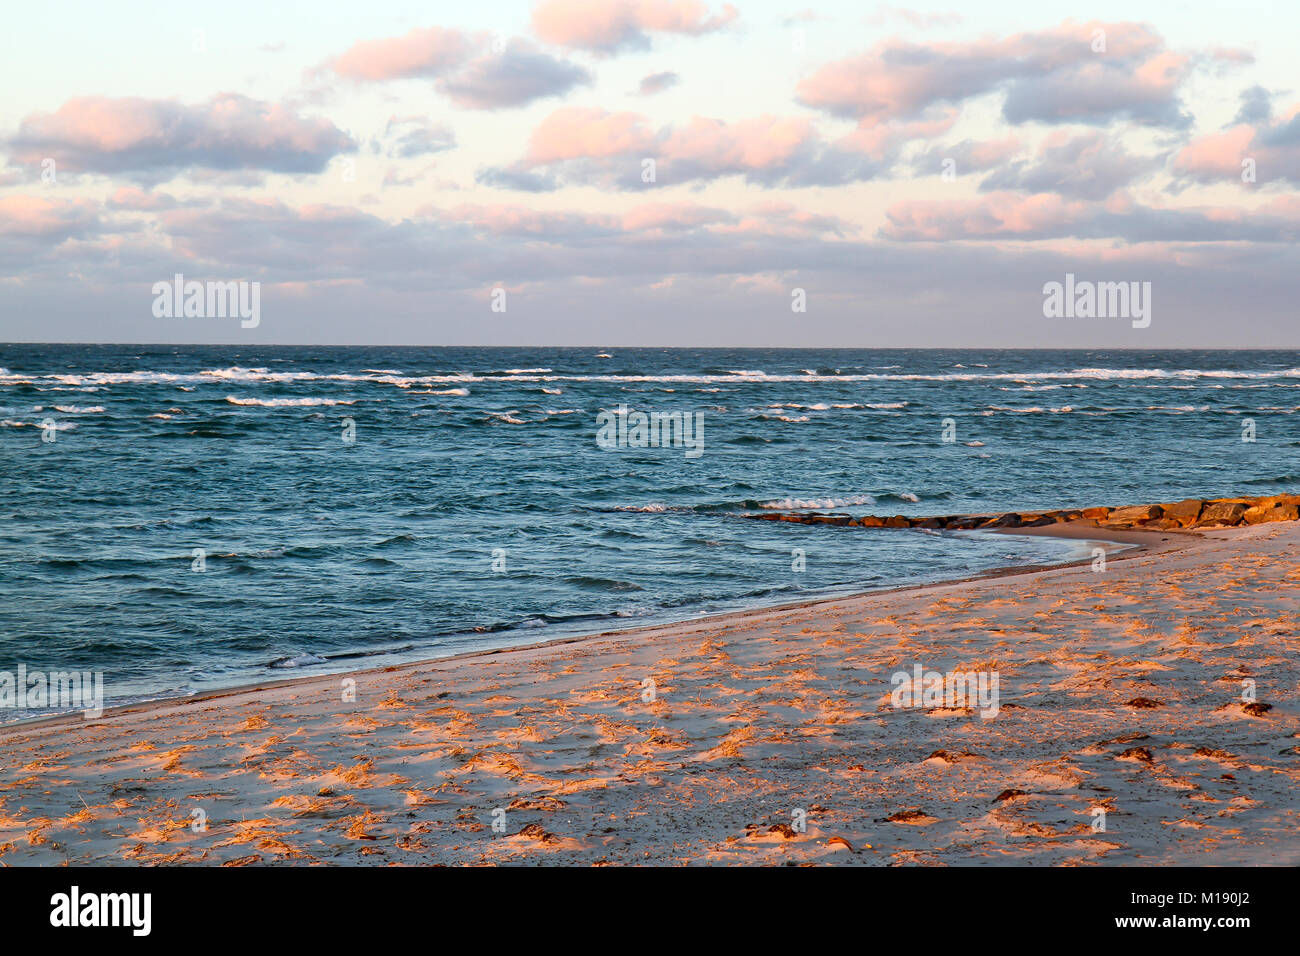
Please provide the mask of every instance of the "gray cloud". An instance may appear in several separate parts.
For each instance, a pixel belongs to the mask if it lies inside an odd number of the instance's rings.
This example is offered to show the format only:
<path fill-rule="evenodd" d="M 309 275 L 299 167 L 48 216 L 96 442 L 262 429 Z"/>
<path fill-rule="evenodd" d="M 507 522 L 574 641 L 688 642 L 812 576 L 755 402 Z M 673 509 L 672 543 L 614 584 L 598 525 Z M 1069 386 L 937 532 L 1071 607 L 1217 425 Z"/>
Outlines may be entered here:
<path fill-rule="evenodd" d="M 993 172 L 982 181 L 979 188 L 981 192 L 1010 189 L 1031 192 L 1054 192 L 1066 196 L 1096 200 L 1102 199 L 1137 179 L 1154 173 L 1163 167 L 1166 160 L 1163 156 L 1143 157 L 1130 154 L 1100 130 L 1045 144 L 1033 162 L 1019 161 Z"/>
<path fill-rule="evenodd" d="M 68 100 L 56 112 L 31 114 L 22 120 L 18 132 L 5 143 L 19 163 L 39 163 L 43 157 L 55 157 L 60 169 L 121 175 L 142 181 L 162 181 L 186 169 L 296 173 L 319 173 L 334 156 L 356 150 L 355 140 L 326 119 L 301 116 L 291 107 L 234 94 L 221 94 L 202 104 L 188 105 L 173 101 L 136 98 L 85 97 Z"/>
<path fill-rule="evenodd" d="M 591 83 L 592 77 L 588 70 L 540 51 L 526 41 L 512 40 L 501 53 L 488 52 L 468 63 L 464 67 L 437 80 L 437 88 L 463 108 L 489 110 L 520 106 L 541 98 L 562 95 L 578 85 Z"/>
<path fill-rule="evenodd" d="M 679 74 L 669 71 L 651 74 L 643 77 L 639 84 L 638 94 L 642 96 L 648 96 L 656 94 L 679 84 L 680 80 Z"/>

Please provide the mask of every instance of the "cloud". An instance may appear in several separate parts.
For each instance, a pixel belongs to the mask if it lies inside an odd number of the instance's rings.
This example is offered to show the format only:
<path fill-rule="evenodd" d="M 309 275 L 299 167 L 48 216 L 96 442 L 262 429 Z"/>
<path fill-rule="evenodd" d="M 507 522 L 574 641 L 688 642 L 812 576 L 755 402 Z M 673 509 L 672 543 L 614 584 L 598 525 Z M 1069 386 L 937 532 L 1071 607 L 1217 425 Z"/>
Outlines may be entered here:
<path fill-rule="evenodd" d="M 537 99 L 564 94 L 577 85 L 591 83 L 593 76 L 584 68 L 567 62 L 540 51 L 525 40 L 512 40 L 501 53 L 487 52 L 469 63 L 464 68 L 439 79 L 436 84 L 439 90 L 449 96 L 455 104 L 464 108 L 488 110 L 524 105 Z"/>
<path fill-rule="evenodd" d="M 1004 93 L 1003 117 L 1010 122 L 1080 123 L 1103 124 L 1121 118 L 1148 125 L 1184 128 L 1191 122 L 1177 95 L 1180 84 L 1190 72 L 1191 58 L 1167 50 L 1161 36 L 1142 24 L 1067 21 L 1054 29 L 970 42 L 912 43 L 897 39 L 886 40 L 867 53 L 827 64 L 798 84 L 799 102 L 839 117 L 856 119 L 864 126 L 916 116 L 937 104 L 960 104 L 973 97 L 995 92 Z M 1094 48 L 1103 39 L 1104 50 Z"/>
<path fill-rule="evenodd" d="M 1143 157 L 1130 154 L 1108 134 L 1098 131 L 1089 131 L 1073 137 L 1064 131 L 1055 131 L 1043 141 L 1034 162 L 1016 162 L 992 173 L 980 185 L 980 192 L 1014 190 L 1034 193 L 1054 192 L 1069 197 L 1100 200 L 1137 179 L 1152 174 L 1164 166 L 1165 158 L 1161 156 Z"/>
<path fill-rule="evenodd" d="M 453 149 L 457 144 L 453 131 L 445 125 L 433 123 L 421 115 L 402 116 L 391 116 L 384 130 L 382 144 L 376 144 L 376 148 L 383 148 L 387 154 L 396 158 L 408 158 L 422 156 Z"/>
<path fill-rule="evenodd" d="M 1194 139 L 1175 156 L 1172 166 L 1174 173 L 1185 179 L 1204 183 L 1223 182 L 1243 183 L 1244 163 L 1253 166 L 1256 183 L 1286 181 L 1293 185 L 1300 184 L 1300 104 L 1296 104 L 1282 117 L 1257 124 L 1239 124 L 1222 132 L 1210 134 Z"/>
<path fill-rule="evenodd" d="M 965 18 L 956 11 L 924 13 L 886 5 L 881 7 L 866 20 L 870 24 L 879 26 L 891 19 L 898 19 L 915 28 L 926 28 L 960 23 Z"/>
<path fill-rule="evenodd" d="M 1139 205 L 1123 194 L 1115 194 L 1103 204 L 1067 199 L 1055 193 L 1026 194 L 1001 192 L 974 199 L 907 201 L 894 204 L 886 212 L 887 223 L 879 230 L 882 238 L 900 241 L 941 242 L 959 240 L 1119 239 L 1131 243 L 1160 242 L 1295 242 L 1300 233 L 1300 202 L 1293 197 L 1281 197 L 1254 209 L 1220 207 L 1156 208 Z"/>
<path fill-rule="evenodd" d="M 107 205 L 110 209 L 137 212 L 152 212 L 175 208 L 180 204 L 171 194 L 156 192 L 149 192 L 134 186 L 121 186 L 108 198 Z"/>
<path fill-rule="evenodd" d="M 337 75 L 363 83 L 415 78 L 434 78 L 436 88 L 463 109 L 490 110 L 520 106 L 544 97 L 562 95 L 578 84 L 588 84 L 593 80 L 589 70 L 543 52 L 528 40 L 514 39 L 506 42 L 486 32 L 467 34 L 457 30 L 435 27 L 413 30 L 401 37 L 361 41 L 325 65 Z"/>
<path fill-rule="evenodd" d="M 416 77 L 436 77 L 464 63 L 472 54 L 475 43 L 461 31 L 436 27 L 414 29 L 400 37 L 360 41 L 328 64 L 338 75 L 360 81 L 377 81 Z"/>
<path fill-rule="evenodd" d="M 711 15 L 702 0 L 542 0 L 534 9 L 532 17 L 533 30 L 542 40 L 558 46 L 608 54 L 627 49 L 649 49 L 652 33 L 699 35 L 723 29 L 737 18 L 738 12 L 732 4 L 724 4 L 719 13 Z"/>
<path fill-rule="evenodd" d="M 656 94 L 679 84 L 680 80 L 679 74 L 670 71 L 651 74 L 642 78 L 639 85 L 638 94 L 642 96 L 647 96 Z"/>
<path fill-rule="evenodd" d="M 1240 97 L 1241 105 L 1233 124 L 1260 123 L 1267 121 L 1271 116 L 1271 93 L 1260 85 L 1255 85 L 1243 91 Z"/>
<path fill-rule="evenodd" d="M 1009 158 L 1022 150 L 1023 146 L 1018 138 L 1010 136 L 999 140 L 976 141 L 967 139 L 955 144 L 935 146 L 914 156 L 911 162 L 913 172 L 918 175 L 932 175 L 942 173 L 948 160 L 952 161 L 954 174 L 960 176 L 972 172 L 981 172 L 989 170 L 1006 162 Z"/>
<path fill-rule="evenodd" d="M 100 223 L 95 204 L 87 200 L 57 200 L 27 195 L 15 194 L 0 197 L 0 236 L 38 239 L 46 243 L 60 243 L 67 239 L 86 235 L 97 230 Z"/>
<path fill-rule="evenodd" d="M 893 124 L 866 131 L 858 130 L 832 143 L 822 138 L 807 118 L 767 115 L 734 121 L 696 116 L 681 125 L 653 129 L 643 114 L 584 107 L 563 107 L 549 114 L 534 130 L 524 156 L 510 167 L 480 170 L 479 183 L 538 192 L 568 185 L 591 185 L 616 189 L 640 189 L 652 184 L 675 184 L 737 175 L 765 187 L 834 185 L 876 178 L 889 168 L 909 138 L 948 130 L 953 114 L 911 124 Z M 654 162 L 654 180 L 644 179 L 650 160 Z"/>
<path fill-rule="evenodd" d="M 22 120 L 17 133 L 6 142 L 18 162 L 38 164 L 43 157 L 54 157 L 62 170 L 120 174 L 147 181 L 166 180 L 184 169 L 241 170 L 288 173 L 319 173 L 334 156 L 357 149 L 354 140 L 327 119 L 303 117 L 289 106 L 256 100 L 237 94 L 221 94 L 193 107 L 174 101 L 137 98 L 84 97 L 67 100 L 55 113 L 33 113 Z"/>

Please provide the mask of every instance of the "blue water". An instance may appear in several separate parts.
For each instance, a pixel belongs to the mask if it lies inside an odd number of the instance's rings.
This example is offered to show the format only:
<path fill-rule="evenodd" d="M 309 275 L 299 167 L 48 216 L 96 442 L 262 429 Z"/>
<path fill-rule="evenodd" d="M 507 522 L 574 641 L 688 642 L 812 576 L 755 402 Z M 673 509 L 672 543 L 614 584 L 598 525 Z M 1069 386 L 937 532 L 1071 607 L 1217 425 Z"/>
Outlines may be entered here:
<path fill-rule="evenodd" d="M 798 526 L 739 519 L 740 512 L 807 507 L 856 513 L 913 514 L 994 511 L 1295 490 L 1300 482 L 1300 353 L 1286 352 L 545 349 L 0 345 L 0 668 L 103 670 L 111 699 L 178 694 L 291 674 L 338 670 L 968 574 L 996 566 L 1068 560 L 1079 545 L 1050 539 Z M 684 448 L 600 448 L 596 413 L 622 404 L 639 411 L 703 413 L 703 454 L 691 458 Z M 1257 441 L 1242 442 L 1243 418 L 1254 419 Z M 955 420 L 956 442 L 942 442 L 943 419 Z M 806 570 L 791 570 L 795 548 L 805 551 Z M 344 418 L 355 422 L 355 442 L 343 442 Z M 206 570 L 193 571 L 195 548 L 206 551 Z"/>

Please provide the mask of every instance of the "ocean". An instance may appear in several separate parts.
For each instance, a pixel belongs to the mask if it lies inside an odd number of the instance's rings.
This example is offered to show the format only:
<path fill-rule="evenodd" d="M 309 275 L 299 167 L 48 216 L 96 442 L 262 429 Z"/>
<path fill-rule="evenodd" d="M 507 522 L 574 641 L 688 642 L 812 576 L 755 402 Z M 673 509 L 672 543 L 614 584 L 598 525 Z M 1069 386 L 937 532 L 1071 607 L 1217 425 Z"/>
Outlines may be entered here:
<path fill-rule="evenodd" d="M 0 345 L 0 669 L 102 671 L 107 702 L 186 694 L 277 677 L 351 669 L 968 575 L 995 568 L 1079 558 L 1079 542 L 1004 535 L 801 526 L 741 519 L 745 512 L 798 509 L 913 515 L 1129 503 L 1240 493 L 1294 492 L 1300 480 L 1300 353 L 1293 351 L 1040 351 Z M 651 445 L 636 414 L 655 422 Z"/>

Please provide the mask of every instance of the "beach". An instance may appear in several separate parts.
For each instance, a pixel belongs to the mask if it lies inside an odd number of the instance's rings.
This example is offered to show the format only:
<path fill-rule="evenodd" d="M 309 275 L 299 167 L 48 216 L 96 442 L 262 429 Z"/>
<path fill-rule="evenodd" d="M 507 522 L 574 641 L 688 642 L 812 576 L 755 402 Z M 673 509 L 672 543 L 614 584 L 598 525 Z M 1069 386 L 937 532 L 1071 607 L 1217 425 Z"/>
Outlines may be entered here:
<path fill-rule="evenodd" d="M 319 676 L 109 710 L 96 720 L 77 715 L 1 728 L 0 861 L 7 865 L 108 864 L 275 865 L 509 864 L 1200 865 L 1300 863 L 1297 715 L 1300 523 L 1288 521 L 1191 533 L 1105 531 L 1073 525 L 1023 530 L 1141 544 L 1097 561 L 887 591 L 341 675 Z M 919 700 L 898 707 L 896 674 L 996 674 L 997 707 Z"/>

